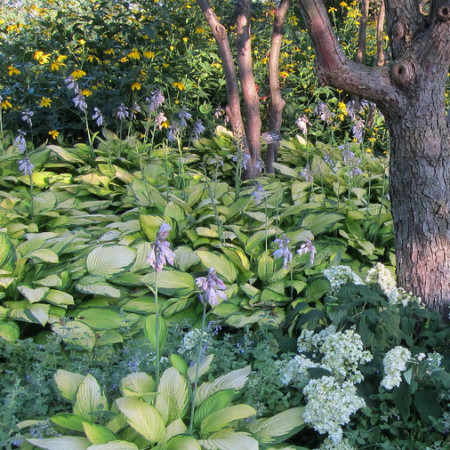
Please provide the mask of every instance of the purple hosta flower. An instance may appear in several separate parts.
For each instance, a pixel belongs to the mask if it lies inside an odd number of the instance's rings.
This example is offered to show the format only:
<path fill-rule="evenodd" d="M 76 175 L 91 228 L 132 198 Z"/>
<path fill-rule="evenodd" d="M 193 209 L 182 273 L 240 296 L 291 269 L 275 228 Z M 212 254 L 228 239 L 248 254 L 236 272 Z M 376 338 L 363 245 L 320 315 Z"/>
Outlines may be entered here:
<path fill-rule="evenodd" d="M 311 170 L 308 164 L 302 169 L 301 176 L 302 176 L 306 179 L 304 180 L 308 182 L 313 182 L 314 180 L 313 172 Z"/>
<path fill-rule="evenodd" d="M 255 163 L 255 165 L 254 167 L 257 172 L 261 172 L 263 168 L 264 165 L 262 160 L 261 159 L 257 159 Z"/>
<path fill-rule="evenodd" d="M 153 91 L 150 98 L 145 99 L 148 104 L 148 108 L 149 114 L 150 114 L 157 110 L 164 103 L 165 99 L 165 98 L 160 89 L 156 89 L 158 90 Z"/>
<path fill-rule="evenodd" d="M 18 165 L 19 171 L 20 171 L 24 174 L 22 175 L 31 175 L 33 171 L 34 167 L 34 166 L 31 162 L 27 156 L 26 155 L 23 159 L 18 162 L 19 166 Z"/>
<path fill-rule="evenodd" d="M 28 109 L 26 109 L 26 110 L 22 112 L 22 121 L 26 122 L 31 128 L 32 126 L 32 121 L 31 119 L 34 114 L 34 112 Z"/>
<path fill-rule="evenodd" d="M 361 143 L 362 141 L 365 128 L 365 123 L 363 119 L 359 119 L 354 122 L 352 129 L 353 136 L 357 141 L 357 142 Z"/>
<path fill-rule="evenodd" d="M 22 154 L 23 153 L 26 151 L 26 139 L 25 141 L 26 132 L 22 131 L 23 130 L 18 130 L 18 134 L 15 139 L 14 142 L 14 144 Z"/>
<path fill-rule="evenodd" d="M 85 100 L 85 96 L 81 95 L 83 94 L 79 94 L 75 97 L 73 98 L 73 102 L 75 106 L 75 107 L 79 108 L 82 112 L 86 112 L 87 110 L 87 104 Z"/>
<path fill-rule="evenodd" d="M 302 244 L 298 250 L 297 251 L 298 255 L 302 255 L 308 253 L 310 253 L 310 265 L 313 265 L 314 262 L 314 258 L 317 251 L 310 238 L 307 238 L 306 243 Z"/>
<path fill-rule="evenodd" d="M 274 251 L 273 255 L 275 259 L 282 258 L 283 258 L 283 266 L 284 268 L 288 268 L 290 263 L 291 262 L 293 257 L 292 253 L 289 248 L 289 245 L 290 239 L 286 236 L 285 235 L 280 238 L 274 240 L 275 244 L 277 244 L 278 248 L 278 249 Z"/>
<path fill-rule="evenodd" d="M 162 130 L 163 124 L 168 121 L 168 119 L 163 112 L 159 112 L 155 119 L 155 126 L 160 130 Z"/>
<path fill-rule="evenodd" d="M 225 292 L 222 292 L 227 289 L 223 281 L 217 277 L 215 269 L 211 267 L 208 272 L 207 277 L 200 277 L 196 279 L 196 283 L 197 287 L 199 287 L 201 291 L 199 295 L 201 302 L 204 304 L 208 303 L 212 306 L 217 306 L 219 303 L 219 298 L 227 301 L 227 296 Z"/>
<path fill-rule="evenodd" d="M 266 194 L 266 192 L 263 187 L 259 182 L 252 193 L 252 194 L 254 198 L 255 206 L 258 206 L 260 203 L 262 199 L 262 196 Z"/>
<path fill-rule="evenodd" d="M 334 166 L 335 163 L 334 162 L 330 154 L 331 153 L 326 153 L 324 156 L 324 161 L 328 164 L 332 166 Z"/>
<path fill-rule="evenodd" d="M 205 128 L 201 120 L 202 119 L 197 119 L 197 120 L 194 126 L 194 139 L 198 139 L 203 133 L 205 130 Z"/>
<path fill-rule="evenodd" d="M 65 82 L 68 89 L 72 89 L 76 95 L 77 94 L 80 92 L 79 86 L 77 82 L 73 76 L 70 76 L 65 79 Z"/>
<path fill-rule="evenodd" d="M 361 162 L 359 158 L 357 158 L 355 154 L 345 145 L 343 146 L 339 146 L 339 147 L 342 151 L 342 155 L 344 164 L 348 167 L 350 175 L 354 176 L 359 175 L 363 173 L 359 166 L 360 162 Z"/>
<path fill-rule="evenodd" d="M 297 119 L 296 123 L 301 132 L 306 136 L 308 131 L 308 126 L 309 126 L 313 125 L 311 124 L 306 116 L 307 115 L 302 115 Z"/>
<path fill-rule="evenodd" d="M 180 124 L 181 128 L 185 128 L 187 125 L 187 120 L 190 120 L 192 116 L 187 110 L 183 108 L 178 114 L 178 116 L 180 120 Z"/>
<path fill-rule="evenodd" d="M 214 115 L 216 119 L 220 119 L 219 118 L 224 116 L 225 114 L 225 110 L 220 106 L 218 106 L 215 111 L 215 113 Z"/>
<path fill-rule="evenodd" d="M 130 118 L 131 120 L 135 120 L 136 118 L 137 113 L 141 112 L 141 108 L 139 104 L 135 102 L 134 101 L 132 108 L 131 107 Z"/>
<path fill-rule="evenodd" d="M 116 109 L 114 113 L 115 117 L 119 119 L 120 121 L 124 121 L 125 119 L 129 118 L 129 110 L 122 102 Z"/>
<path fill-rule="evenodd" d="M 357 112 L 356 109 L 356 103 L 353 99 L 346 104 L 347 113 L 351 120 L 354 121 L 357 119 L 358 110 Z"/>
<path fill-rule="evenodd" d="M 147 259 L 147 262 L 156 272 L 160 272 L 166 264 L 174 265 L 175 260 L 176 256 L 174 252 L 170 249 L 170 243 L 166 241 L 167 238 L 171 229 L 171 226 L 165 222 L 163 222 L 160 227 L 156 237 L 156 242 L 151 244 L 151 249 Z"/>
<path fill-rule="evenodd" d="M 327 104 L 326 104 L 322 101 L 320 99 L 315 110 L 316 115 L 324 122 L 329 123 L 333 121 L 334 114 L 331 112 Z"/>
<path fill-rule="evenodd" d="M 102 126 L 104 121 L 104 117 L 101 111 L 96 107 L 94 107 L 94 114 L 92 115 L 92 119 L 96 121 L 97 126 Z"/>
<path fill-rule="evenodd" d="M 245 152 L 242 156 L 242 162 L 241 162 L 243 170 L 247 170 L 248 166 L 248 162 L 249 162 L 251 158 L 250 154 L 246 153 Z M 238 157 L 236 154 L 234 157 L 233 155 L 232 161 L 236 162 L 238 161 Z"/>
<path fill-rule="evenodd" d="M 178 123 L 174 123 L 169 127 L 168 132 L 168 140 L 171 142 L 176 141 L 177 138 L 180 132 L 180 126 Z"/>

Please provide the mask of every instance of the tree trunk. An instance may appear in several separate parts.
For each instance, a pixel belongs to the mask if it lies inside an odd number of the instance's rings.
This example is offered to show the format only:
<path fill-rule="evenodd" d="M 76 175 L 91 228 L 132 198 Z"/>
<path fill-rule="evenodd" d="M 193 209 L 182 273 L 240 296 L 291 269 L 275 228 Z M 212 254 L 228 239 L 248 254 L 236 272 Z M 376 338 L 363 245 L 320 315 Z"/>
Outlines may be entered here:
<path fill-rule="evenodd" d="M 415 0 L 386 0 L 386 20 L 391 45 L 392 61 L 389 66 L 370 68 L 347 59 L 343 53 L 332 30 L 326 10 L 322 0 L 300 0 L 300 8 L 309 29 L 317 54 L 317 72 L 321 82 L 364 97 L 376 103 L 385 116 L 391 142 L 390 169 L 390 189 L 397 261 L 397 283 L 407 291 L 421 297 L 428 307 L 440 311 L 444 318 L 448 319 L 450 299 L 450 127 L 446 119 L 444 96 L 450 61 L 450 4 L 442 0 L 432 1 L 429 15 L 425 16 L 419 9 L 419 2 Z"/>
<path fill-rule="evenodd" d="M 282 114 L 285 104 L 285 102 L 281 95 L 279 79 L 279 61 L 283 32 L 282 28 L 286 17 L 289 6 L 289 0 L 282 0 L 275 12 L 271 45 L 269 60 L 269 86 L 271 103 L 269 109 L 269 116 L 268 127 L 269 133 L 280 136 L 282 120 Z M 279 144 L 279 139 L 272 139 L 273 142 L 268 143 L 265 161 L 267 173 L 274 173 L 273 164 L 277 159 Z"/>

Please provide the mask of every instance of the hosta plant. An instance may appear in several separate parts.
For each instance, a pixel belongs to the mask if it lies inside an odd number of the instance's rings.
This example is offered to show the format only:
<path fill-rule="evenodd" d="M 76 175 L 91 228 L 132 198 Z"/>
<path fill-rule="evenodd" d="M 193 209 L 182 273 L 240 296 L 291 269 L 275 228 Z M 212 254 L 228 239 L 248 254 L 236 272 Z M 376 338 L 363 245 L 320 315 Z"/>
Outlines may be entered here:
<path fill-rule="evenodd" d="M 199 384 L 193 400 L 191 385 L 195 380 L 196 375 L 201 376 L 207 372 L 213 359 L 213 355 L 206 356 L 198 368 L 189 366 L 177 355 L 170 355 L 172 365 L 163 372 L 158 386 L 151 376 L 143 372 L 134 372 L 122 379 L 120 385 L 121 397 L 109 401 L 95 377 L 61 370 L 57 371 L 54 378 L 60 394 L 72 404 L 72 412 L 55 415 L 49 418 L 54 430 L 53 437 L 32 438 L 33 432 L 47 421 L 29 420 L 18 424 L 20 429 L 31 428 L 20 448 L 65 449 L 77 450 L 142 449 L 175 450 L 218 449 L 248 449 L 269 448 L 284 441 L 303 427 L 302 407 L 292 408 L 269 418 L 255 419 L 256 411 L 249 405 L 232 403 L 235 393 L 243 388 L 251 371 L 249 366 L 229 372 L 212 380 Z"/>

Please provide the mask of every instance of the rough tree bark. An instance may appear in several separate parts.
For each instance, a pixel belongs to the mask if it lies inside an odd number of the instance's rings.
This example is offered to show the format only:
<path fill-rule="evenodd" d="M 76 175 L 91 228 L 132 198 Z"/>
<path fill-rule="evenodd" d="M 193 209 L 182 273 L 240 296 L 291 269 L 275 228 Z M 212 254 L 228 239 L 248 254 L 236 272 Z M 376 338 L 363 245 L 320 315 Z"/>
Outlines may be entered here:
<path fill-rule="evenodd" d="M 285 102 L 281 95 L 279 79 L 279 68 L 280 52 L 283 34 L 283 27 L 289 7 L 289 0 L 282 0 L 274 12 L 275 15 L 274 20 L 271 46 L 269 60 L 269 87 L 271 103 L 269 109 L 269 115 L 268 128 L 269 132 L 279 136 L 282 122 L 282 115 L 285 104 Z M 274 173 L 273 164 L 277 159 L 279 147 L 279 139 L 273 139 L 273 142 L 268 143 L 265 161 L 267 173 Z"/>
<path fill-rule="evenodd" d="M 418 0 L 386 0 L 386 22 L 391 48 L 391 63 L 383 67 L 369 67 L 352 61 L 345 57 L 333 32 L 323 0 L 299 0 L 300 9 L 312 38 L 316 52 L 316 70 L 321 83 L 332 85 L 349 93 L 360 95 L 376 103 L 385 117 L 391 140 L 390 171 L 390 190 L 395 239 L 398 284 L 407 291 L 421 297 L 428 307 L 440 311 L 444 318 L 448 318 L 450 299 L 450 126 L 446 117 L 444 97 L 450 62 L 450 2 L 446 0 L 432 0 L 429 13 L 425 16 Z"/>

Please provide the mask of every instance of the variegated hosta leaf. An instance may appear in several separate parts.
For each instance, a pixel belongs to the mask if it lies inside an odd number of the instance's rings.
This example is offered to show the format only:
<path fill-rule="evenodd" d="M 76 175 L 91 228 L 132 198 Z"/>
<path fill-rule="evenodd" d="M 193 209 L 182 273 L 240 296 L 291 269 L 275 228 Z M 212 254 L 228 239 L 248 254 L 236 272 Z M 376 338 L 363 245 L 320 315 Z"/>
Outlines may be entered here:
<path fill-rule="evenodd" d="M 105 444 L 100 444 L 92 445 L 87 448 L 87 450 L 138 450 L 138 448 L 134 443 L 126 441 L 116 440 L 115 441 L 111 441 Z"/>
<path fill-rule="evenodd" d="M 166 432 L 164 440 L 167 442 L 168 440 L 177 435 L 179 435 L 185 433 L 187 429 L 187 427 L 184 423 L 182 419 L 176 419 L 176 420 L 169 424 L 166 428 Z"/>
<path fill-rule="evenodd" d="M 108 409 L 107 399 L 96 379 L 89 373 L 80 384 L 77 392 L 73 409 L 73 412 L 83 417 L 89 421 L 95 422 L 98 412 L 103 411 L 107 411 Z"/>
<path fill-rule="evenodd" d="M 111 246 L 99 246 L 94 248 L 88 255 L 86 259 L 86 267 L 89 273 L 93 275 L 100 275 L 108 277 L 121 272 L 127 267 L 132 264 L 135 258 L 135 251 L 129 247 L 117 245 L 113 245 Z"/>
<path fill-rule="evenodd" d="M 89 440 L 83 437 L 66 436 L 64 437 L 60 437 L 44 439 L 27 439 L 28 442 L 36 447 L 48 450 L 87 450 L 90 444 Z"/>
<path fill-rule="evenodd" d="M 155 406 L 163 418 L 166 424 L 170 423 L 179 418 L 182 418 L 185 412 L 189 402 L 189 392 L 187 383 L 185 378 L 173 367 L 166 369 L 161 377 L 158 389 L 158 395 L 156 399 Z"/>
<path fill-rule="evenodd" d="M 210 367 L 215 355 L 211 354 L 206 356 L 200 364 L 199 366 L 198 375 L 199 378 L 206 373 L 207 373 Z M 188 379 L 193 383 L 195 381 L 196 373 L 196 368 L 197 364 L 193 364 L 195 365 L 191 367 L 188 367 L 187 372 Z"/>
<path fill-rule="evenodd" d="M 84 432 L 89 440 L 93 444 L 105 444 L 111 441 L 117 440 L 114 433 L 108 429 L 100 425 L 84 422 L 83 425 Z"/>
<path fill-rule="evenodd" d="M 243 432 L 236 432 L 230 429 L 225 429 L 213 434 L 206 439 L 198 440 L 203 449 L 208 450 L 259 450 L 259 445 L 257 440 L 256 440 L 247 433 Z"/>
<path fill-rule="evenodd" d="M 161 441 L 164 437 L 166 432 L 164 421 L 159 412 L 153 407 L 144 401 L 128 397 L 123 397 L 116 400 L 116 403 L 119 409 L 125 416 L 130 426 L 150 442 L 155 443 Z"/>
<path fill-rule="evenodd" d="M 163 450 L 201 450 L 201 446 L 197 440 L 190 436 L 183 436 L 179 435 L 171 439 L 164 445 Z"/>
<path fill-rule="evenodd" d="M 232 389 L 239 390 L 243 388 L 251 371 L 250 365 L 246 366 L 246 367 L 232 371 L 225 375 L 219 377 L 215 380 L 211 382 L 206 382 L 200 385 L 197 391 L 195 399 L 195 404 L 198 405 L 204 401 L 208 397 L 214 393 L 220 390 L 225 389 Z"/>
<path fill-rule="evenodd" d="M 201 426 L 201 434 L 204 435 L 219 431 L 229 426 L 233 422 L 241 419 L 245 419 L 250 417 L 256 415 L 256 410 L 250 406 L 245 404 L 240 404 L 227 407 L 213 412 L 203 419 Z"/>
<path fill-rule="evenodd" d="M 213 412 L 224 408 L 228 406 L 231 402 L 233 398 L 235 393 L 234 389 L 225 389 L 227 390 L 222 390 L 215 393 L 210 396 L 196 408 L 194 416 L 194 425 L 196 428 L 199 427 L 204 418 Z"/>
<path fill-rule="evenodd" d="M 84 380 L 85 376 L 80 374 L 67 371 L 62 369 L 58 369 L 54 375 L 54 379 L 58 389 L 63 397 L 74 403 L 78 389 L 80 385 Z"/>
<path fill-rule="evenodd" d="M 150 399 L 157 395 L 155 391 L 156 386 L 155 382 L 151 376 L 143 372 L 136 372 L 130 374 L 122 379 L 120 383 L 120 389 L 123 396 Z"/>
<path fill-rule="evenodd" d="M 213 267 L 219 275 L 225 281 L 229 283 L 233 283 L 236 279 L 239 273 L 235 265 L 224 255 L 216 254 L 208 251 L 198 250 L 196 252 L 202 263 L 206 269 Z"/>
<path fill-rule="evenodd" d="M 72 345 L 91 351 L 96 343 L 96 338 L 95 334 L 91 328 L 87 325 L 81 322 L 75 320 L 64 324 L 56 323 L 53 324 L 52 329 L 57 335 L 59 335 L 66 344 Z"/>
<path fill-rule="evenodd" d="M 259 442 L 263 444 L 276 444 L 282 442 L 300 430 L 304 424 L 303 415 L 305 407 L 295 407 L 279 413 L 269 418 L 263 418 L 259 419 L 255 422 L 248 425 L 248 428 L 254 436 L 258 438 Z"/>

